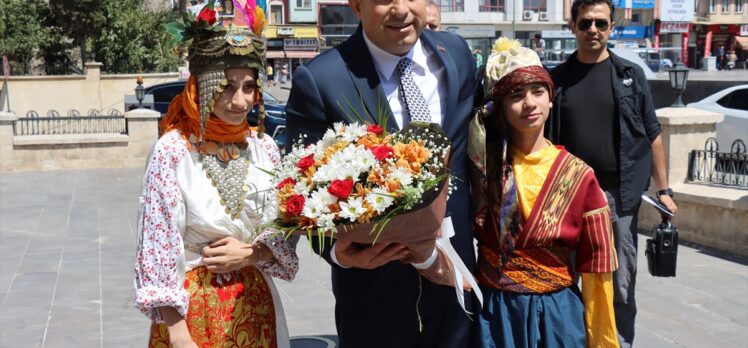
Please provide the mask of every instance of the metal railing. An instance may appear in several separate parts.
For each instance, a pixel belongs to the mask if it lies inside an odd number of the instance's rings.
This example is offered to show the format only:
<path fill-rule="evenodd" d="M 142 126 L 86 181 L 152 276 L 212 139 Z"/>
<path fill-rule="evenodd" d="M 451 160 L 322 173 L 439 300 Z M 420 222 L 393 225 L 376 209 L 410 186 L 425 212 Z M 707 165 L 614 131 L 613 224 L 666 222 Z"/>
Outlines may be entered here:
<path fill-rule="evenodd" d="M 731 146 L 730 152 L 720 152 L 718 141 L 714 138 L 709 138 L 705 143 L 704 150 L 692 150 L 689 156 L 688 181 L 692 182 L 718 184 L 732 187 L 743 188 L 748 188 L 748 156 L 745 143 L 739 139 L 734 141 Z"/>
<path fill-rule="evenodd" d="M 92 134 L 96 133 L 113 134 L 127 134 L 127 124 L 124 115 L 119 111 L 115 109 L 110 109 L 105 116 L 101 111 L 94 109 L 90 109 L 86 115 L 82 115 L 78 110 L 70 109 L 64 117 L 57 110 L 49 110 L 45 116 L 40 116 L 36 111 L 32 110 L 28 111 L 25 117 L 19 118 L 14 122 L 14 135 L 40 135 L 63 134 Z"/>

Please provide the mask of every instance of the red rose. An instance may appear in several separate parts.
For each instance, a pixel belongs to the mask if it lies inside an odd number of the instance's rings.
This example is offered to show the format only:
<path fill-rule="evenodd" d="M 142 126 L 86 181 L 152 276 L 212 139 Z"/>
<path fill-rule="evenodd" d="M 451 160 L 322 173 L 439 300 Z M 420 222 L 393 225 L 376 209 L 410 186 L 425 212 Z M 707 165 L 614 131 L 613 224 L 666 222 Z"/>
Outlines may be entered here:
<path fill-rule="evenodd" d="M 315 154 L 311 154 L 307 156 L 300 159 L 298 163 L 296 165 L 301 171 L 302 172 L 306 171 L 308 168 L 315 164 L 314 155 Z"/>
<path fill-rule="evenodd" d="M 344 180 L 333 180 L 329 188 L 328 187 L 328 192 L 332 195 L 340 199 L 344 199 L 348 197 L 351 193 L 353 188 L 353 180 L 349 178 Z"/>
<path fill-rule="evenodd" d="M 296 195 L 292 195 L 287 199 L 286 204 L 286 212 L 293 216 L 299 216 L 304 207 L 305 199 L 303 195 L 298 194 Z"/>
<path fill-rule="evenodd" d="M 394 157 L 394 150 L 391 146 L 387 145 L 376 145 L 378 146 L 373 146 L 370 150 L 377 160 L 382 161 L 388 158 Z"/>
<path fill-rule="evenodd" d="M 367 126 L 367 132 L 369 132 L 373 133 L 377 135 L 381 135 L 383 133 L 383 129 L 381 126 L 374 124 L 372 124 Z"/>
<path fill-rule="evenodd" d="M 296 184 L 296 183 L 294 179 L 289 177 L 281 181 L 276 187 L 276 189 L 281 189 L 290 184 L 292 186 Z"/>
<path fill-rule="evenodd" d="M 199 23 L 199 22 L 203 21 L 208 23 L 208 25 L 213 25 L 216 21 L 216 11 L 212 9 L 211 9 L 206 6 L 201 11 L 197 17 L 195 21 Z"/>

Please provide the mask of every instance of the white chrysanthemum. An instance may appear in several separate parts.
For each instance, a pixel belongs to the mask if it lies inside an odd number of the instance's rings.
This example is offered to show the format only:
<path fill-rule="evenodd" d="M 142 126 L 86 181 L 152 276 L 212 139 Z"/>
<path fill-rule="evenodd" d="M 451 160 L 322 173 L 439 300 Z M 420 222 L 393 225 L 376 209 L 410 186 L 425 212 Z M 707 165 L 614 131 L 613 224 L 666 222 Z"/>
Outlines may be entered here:
<path fill-rule="evenodd" d="M 376 212 L 381 214 L 383 212 L 394 203 L 394 197 L 386 189 L 380 188 L 376 188 L 366 195 L 366 201 Z"/>
<path fill-rule="evenodd" d="M 322 214 L 327 213 L 330 211 L 328 206 L 319 199 L 310 198 L 305 201 L 304 207 L 302 211 L 302 215 L 308 218 L 313 219 L 317 218 Z"/>
<path fill-rule="evenodd" d="M 367 211 L 363 206 L 363 200 L 360 196 L 355 198 L 349 198 L 347 202 L 341 202 L 340 205 L 341 210 L 339 214 L 342 219 L 348 219 L 352 222 L 356 222 L 358 217 L 363 214 Z"/>
<path fill-rule="evenodd" d="M 337 122 L 333 124 L 333 129 L 335 134 L 340 135 L 343 133 L 345 128 L 346 128 L 346 124 L 342 122 Z"/>
<path fill-rule="evenodd" d="M 349 125 L 345 130 L 343 137 L 346 141 L 353 142 L 366 135 L 367 133 L 367 126 L 362 124 L 355 123 Z"/>
<path fill-rule="evenodd" d="M 409 171 L 400 167 L 398 167 L 390 173 L 387 178 L 387 181 L 391 181 L 395 180 L 399 181 L 401 185 L 406 186 L 410 186 L 413 182 L 413 174 Z"/>
<path fill-rule="evenodd" d="M 334 220 L 335 216 L 333 213 L 329 213 L 325 214 L 320 214 L 318 218 L 317 219 L 317 226 L 321 228 L 325 231 L 333 231 L 335 228 Z"/>
<path fill-rule="evenodd" d="M 294 191 L 305 196 L 309 195 L 309 186 L 303 181 L 298 181 L 294 186 Z"/>
<path fill-rule="evenodd" d="M 324 135 L 322 139 L 322 148 L 327 148 L 331 146 L 337 142 L 338 140 L 337 134 L 332 129 L 328 129 Z"/>
<path fill-rule="evenodd" d="M 321 189 L 312 193 L 311 198 L 313 199 L 317 199 L 321 202 L 326 206 L 328 206 L 333 203 L 337 202 L 338 199 L 327 191 L 327 189 Z"/>
<path fill-rule="evenodd" d="M 377 163 L 376 159 L 372 153 L 363 147 L 358 147 L 350 145 L 345 148 L 332 155 L 328 163 L 319 167 L 315 173 L 313 179 L 318 182 L 329 182 L 336 179 L 341 180 L 351 178 L 356 182 L 361 173 L 369 171 L 371 167 Z"/>

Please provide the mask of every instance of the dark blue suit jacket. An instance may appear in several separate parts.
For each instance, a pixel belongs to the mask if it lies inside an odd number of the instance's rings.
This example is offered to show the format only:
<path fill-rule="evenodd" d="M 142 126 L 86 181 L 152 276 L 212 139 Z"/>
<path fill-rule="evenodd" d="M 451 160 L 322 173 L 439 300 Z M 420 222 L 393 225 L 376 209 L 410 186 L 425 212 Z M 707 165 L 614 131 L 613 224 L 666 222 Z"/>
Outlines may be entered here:
<path fill-rule="evenodd" d="M 388 347 L 467 347 L 470 334 L 470 320 L 459 308 L 452 288 L 432 284 L 421 277 L 411 265 L 393 262 L 373 270 L 344 269 L 330 262 L 328 245 L 321 254 L 332 266 L 332 284 L 336 302 L 336 323 L 342 348 Z M 396 132 L 397 126 L 381 87 L 377 72 L 359 26 L 358 31 L 344 42 L 295 70 L 292 88 L 286 108 L 289 139 L 294 140 L 303 134 L 307 135 L 306 142 L 313 142 L 319 139 L 334 122 L 357 122 L 357 118 L 350 109 L 349 105 L 370 124 L 386 119 L 387 129 Z M 466 149 L 468 120 L 473 104 L 475 62 L 465 41 L 454 34 L 424 30 L 421 36 L 422 44 L 438 57 L 446 72 L 447 100 L 442 127 L 451 139 L 453 155 L 451 170 L 457 185 L 448 202 L 448 214 L 452 219 L 456 233 L 451 242 L 471 272 L 475 262 L 472 235 Z M 424 329 L 419 333 L 419 314 Z M 472 306 L 472 298 L 465 301 Z"/>

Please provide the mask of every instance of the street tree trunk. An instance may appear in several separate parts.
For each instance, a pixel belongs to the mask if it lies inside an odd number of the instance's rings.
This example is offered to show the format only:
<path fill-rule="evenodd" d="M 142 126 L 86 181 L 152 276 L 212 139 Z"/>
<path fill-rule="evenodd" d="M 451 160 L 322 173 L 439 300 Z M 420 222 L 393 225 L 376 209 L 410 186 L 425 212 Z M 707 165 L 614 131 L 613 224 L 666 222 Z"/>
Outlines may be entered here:
<path fill-rule="evenodd" d="M 81 68 L 85 75 L 85 66 L 87 59 L 86 45 L 86 41 L 85 37 L 81 37 L 83 38 L 80 38 L 80 46 L 81 62 L 82 64 Z"/>

